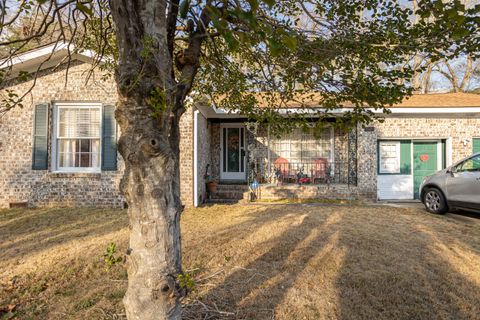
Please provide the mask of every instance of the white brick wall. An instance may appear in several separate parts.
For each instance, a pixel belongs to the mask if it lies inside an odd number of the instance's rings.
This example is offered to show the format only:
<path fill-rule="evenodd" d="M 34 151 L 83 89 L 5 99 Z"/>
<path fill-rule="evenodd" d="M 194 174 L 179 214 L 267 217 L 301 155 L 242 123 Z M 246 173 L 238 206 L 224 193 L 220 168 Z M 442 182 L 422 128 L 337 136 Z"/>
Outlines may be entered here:
<path fill-rule="evenodd" d="M 112 78 L 107 81 L 100 80 L 103 73 L 96 71 L 86 84 L 86 75 L 91 65 L 79 62 L 73 62 L 70 67 L 68 75 L 68 82 L 65 83 L 65 66 L 53 71 L 49 69 L 40 72 L 36 85 L 24 100 L 24 108 L 15 108 L 0 118 L 0 208 L 8 207 L 11 202 L 26 202 L 31 206 L 84 206 L 119 207 L 123 205 L 123 198 L 118 189 L 124 166 L 120 156 L 118 163 L 118 172 L 103 172 L 99 174 L 59 174 L 48 171 L 40 171 L 32 170 L 32 140 L 34 112 L 34 106 L 41 102 L 67 101 L 100 102 L 106 104 L 115 104 L 117 100 L 116 84 Z M 187 206 L 192 204 L 192 122 L 191 111 L 187 112 L 181 120 L 181 181 L 182 199 Z M 7 89 L 11 89 L 19 93 L 25 92 L 32 84 L 32 80 L 20 83 L 14 80 L 9 83 L 7 87 L 0 90 L 0 95 L 5 95 Z"/>

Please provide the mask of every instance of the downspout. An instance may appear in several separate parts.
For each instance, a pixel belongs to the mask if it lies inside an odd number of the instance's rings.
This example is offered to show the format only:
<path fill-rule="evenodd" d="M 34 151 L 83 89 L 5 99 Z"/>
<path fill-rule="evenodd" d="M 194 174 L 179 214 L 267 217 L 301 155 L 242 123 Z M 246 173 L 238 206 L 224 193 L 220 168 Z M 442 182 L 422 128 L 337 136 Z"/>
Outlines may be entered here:
<path fill-rule="evenodd" d="M 267 129 L 267 159 L 268 167 L 267 165 L 268 170 L 267 177 L 270 177 L 271 173 L 271 156 L 270 139 L 270 124 L 268 124 Z"/>
<path fill-rule="evenodd" d="M 448 167 L 452 165 L 453 163 L 453 148 L 452 137 L 450 137 L 446 139 L 446 158 L 445 156 L 446 162 L 446 167 Z"/>
<path fill-rule="evenodd" d="M 194 207 L 198 207 L 198 120 L 199 110 L 195 110 L 194 113 L 194 124 L 193 129 L 194 133 L 193 137 L 194 141 L 193 160 L 193 181 L 194 187 L 193 189 Z"/>

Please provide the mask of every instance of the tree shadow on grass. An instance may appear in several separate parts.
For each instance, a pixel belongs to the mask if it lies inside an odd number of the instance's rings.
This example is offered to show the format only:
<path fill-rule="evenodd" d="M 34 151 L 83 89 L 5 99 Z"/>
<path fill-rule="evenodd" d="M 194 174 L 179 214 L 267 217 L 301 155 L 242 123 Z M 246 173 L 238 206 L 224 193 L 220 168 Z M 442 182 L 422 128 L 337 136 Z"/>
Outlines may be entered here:
<path fill-rule="evenodd" d="M 121 230 L 127 226 L 127 216 L 125 211 L 117 210 L 104 210 L 84 208 L 80 209 L 66 208 L 61 209 L 37 209 L 9 210 L 3 211 L 0 217 L 0 260 L 5 261 L 18 258 L 22 256 L 27 256 L 41 251 L 46 250 L 70 241 L 92 236 L 102 235 Z"/>
<path fill-rule="evenodd" d="M 347 255 L 336 282 L 339 295 L 339 311 L 338 318 L 343 319 L 479 319 L 480 284 L 480 256 L 478 251 L 471 251 L 472 246 L 480 244 L 480 239 L 465 235 L 466 226 L 431 215 L 419 214 L 412 215 L 398 214 L 389 216 L 389 223 L 383 219 L 384 212 L 379 211 L 377 222 L 363 226 L 356 215 L 350 224 L 341 224 L 339 245 L 346 248 Z M 462 268 L 466 267 L 476 268 L 477 275 Z M 456 255 L 455 251 L 463 252 L 461 256 Z M 373 252 L 370 256 L 366 257 L 366 252 Z M 349 245 L 355 241 L 355 248 Z M 373 219 L 365 216 L 360 218 Z"/>
<path fill-rule="evenodd" d="M 293 286 L 298 275 L 304 271 L 306 264 L 315 257 L 321 260 L 327 258 L 336 238 L 334 228 L 329 229 L 329 226 L 334 225 L 341 220 L 342 213 L 324 212 L 322 221 L 312 217 L 312 212 L 305 206 L 283 206 L 267 210 L 261 219 L 251 221 L 241 229 L 236 225 L 237 239 L 245 239 L 249 234 L 258 233 L 260 229 L 277 220 L 284 219 L 283 223 L 288 225 L 279 235 L 277 231 L 286 225 L 269 225 L 272 236 L 257 244 L 258 247 L 249 247 L 258 255 L 244 266 L 234 266 L 226 279 L 202 297 L 202 301 L 207 305 L 215 305 L 226 312 L 217 314 L 218 317 L 227 316 L 240 319 L 269 319 L 274 315 L 276 306 L 280 304 L 285 297 L 285 293 Z M 185 308 L 184 317 L 203 318 L 213 315 L 201 305 L 190 305 Z M 228 235 L 233 230 L 223 230 Z M 239 235 L 238 229 L 247 234 Z M 263 251 L 259 255 L 257 251 Z M 246 238 L 247 242 L 252 240 Z M 314 282 L 309 284 L 315 286 Z"/>
<path fill-rule="evenodd" d="M 469 234 L 467 225 L 410 210 L 372 207 L 300 207 L 290 208 L 286 214 L 284 208 L 269 209 L 261 222 L 252 220 L 241 228 L 227 229 L 227 234 L 235 230 L 238 234 L 233 245 L 239 248 L 252 239 L 247 234 L 258 233 L 267 224 L 272 224 L 271 236 L 253 246 L 247 247 L 250 251 L 243 254 L 248 263 L 235 266 L 212 288 L 198 295 L 200 302 L 187 305 L 184 312 L 185 319 L 220 318 L 245 319 L 474 319 L 480 318 L 480 311 L 477 306 L 480 299 L 480 255 L 477 249 L 480 239 Z M 278 218 L 291 222 L 286 229 L 271 223 Z M 249 252 L 253 258 L 248 261 Z"/>

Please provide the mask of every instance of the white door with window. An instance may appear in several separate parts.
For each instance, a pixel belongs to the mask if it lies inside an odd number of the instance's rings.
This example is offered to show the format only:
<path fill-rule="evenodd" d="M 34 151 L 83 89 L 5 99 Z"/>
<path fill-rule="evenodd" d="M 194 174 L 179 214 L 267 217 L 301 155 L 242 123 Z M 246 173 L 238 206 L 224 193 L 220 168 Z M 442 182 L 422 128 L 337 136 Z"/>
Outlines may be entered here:
<path fill-rule="evenodd" d="M 220 150 L 221 153 L 220 158 L 221 173 L 220 178 L 222 180 L 246 180 L 246 155 L 245 132 L 244 126 L 239 124 L 225 124 L 221 126 L 220 141 L 221 145 Z"/>

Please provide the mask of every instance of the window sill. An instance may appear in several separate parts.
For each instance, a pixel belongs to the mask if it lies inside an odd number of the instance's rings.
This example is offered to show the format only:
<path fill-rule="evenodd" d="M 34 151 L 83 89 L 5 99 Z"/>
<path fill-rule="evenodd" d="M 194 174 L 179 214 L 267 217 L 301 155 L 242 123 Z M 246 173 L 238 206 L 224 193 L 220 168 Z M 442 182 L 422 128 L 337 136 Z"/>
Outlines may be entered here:
<path fill-rule="evenodd" d="M 101 176 L 101 172 L 70 172 L 54 171 L 56 172 L 51 172 L 47 175 L 52 178 L 88 178 L 90 179 L 95 178 L 99 179 Z"/>

